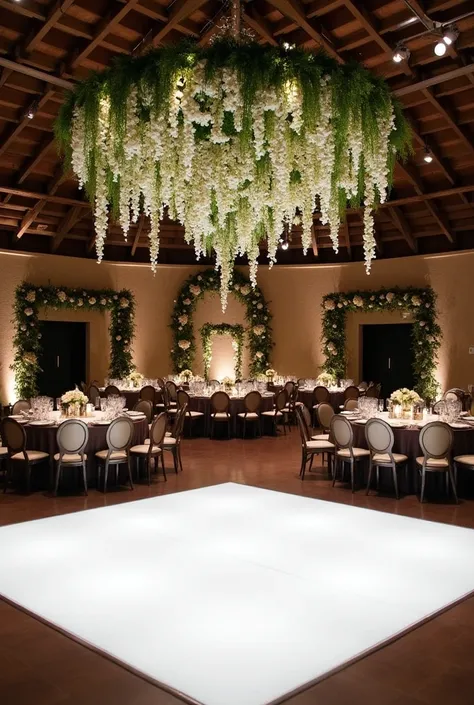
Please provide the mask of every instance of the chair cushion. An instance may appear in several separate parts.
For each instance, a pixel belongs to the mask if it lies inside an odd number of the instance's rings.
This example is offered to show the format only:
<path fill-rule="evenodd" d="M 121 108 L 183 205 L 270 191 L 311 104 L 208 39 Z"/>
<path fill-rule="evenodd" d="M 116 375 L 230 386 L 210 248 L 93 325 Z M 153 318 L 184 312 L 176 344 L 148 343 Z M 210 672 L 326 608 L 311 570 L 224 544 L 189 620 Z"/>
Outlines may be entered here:
<path fill-rule="evenodd" d="M 171 431 L 166 431 L 165 435 L 166 437 L 170 437 L 172 435 Z"/>
<path fill-rule="evenodd" d="M 212 418 L 216 419 L 217 420 L 226 420 L 230 419 L 230 415 L 228 413 L 224 412 L 215 412 L 211 414 Z"/>
<path fill-rule="evenodd" d="M 353 456 L 356 457 L 362 457 L 370 455 L 370 452 L 366 449 L 365 449 L 354 447 L 353 449 L 352 447 Z M 337 454 L 340 457 L 350 457 L 350 449 L 346 448 L 338 451 Z"/>
<path fill-rule="evenodd" d="M 334 444 L 328 441 L 322 440 L 311 440 L 307 441 L 305 445 L 307 449 L 314 450 L 328 451 L 334 449 Z"/>
<path fill-rule="evenodd" d="M 148 438 L 148 445 L 146 443 L 134 446 L 130 449 L 130 453 L 133 454 L 145 455 L 149 453 L 150 449 L 150 443 Z M 152 454 L 161 454 L 161 448 L 155 445 L 152 450 Z"/>
<path fill-rule="evenodd" d="M 72 463 L 81 462 L 82 460 L 81 455 L 77 453 L 75 453 L 69 454 L 65 453 L 62 458 L 62 463 Z M 60 457 L 60 453 L 56 453 L 54 456 L 54 461 L 59 461 Z M 83 453 L 84 460 L 87 460 L 87 455 Z"/>
<path fill-rule="evenodd" d="M 5 455 L 8 453 L 8 449 L 5 447 L 0 446 L 0 456 Z"/>
<path fill-rule="evenodd" d="M 237 416 L 248 419 L 258 419 L 259 417 L 260 416 L 256 413 L 254 412 L 250 412 L 244 413 L 246 412 L 241 412 L 237 414 L 239 415 Z"/>
<path fill-rule="evenodd" d="M 127 461 L 127 455 L 125 451 L 113 451 L 110 456 L 110 461 Z M 95 453 L 96 457 L 103 460 L 107 460 L 108 450 L 102 450 Z"/>
<path fill-rule="evenodd" d="M 33 462 L 43 460 L 49 457 L 48 453 L 32 450 L 26 450 L 26 454 L 28 458 L 28 461 Z M 24 454 L 21 452 L 16 454 L 11 457 L 12 460 L 20 460 L 24 461 Z"/>
<path fill-rule="evenodd" d="M 391 463 L 391 459 L 388 453 L 375 453 L 372 459 L 374 463 L 380 462 L 381 463 Z M 405 455 L 397 453 L 392 453 L 395 463 L 402 463 L 407 461 L 408 457 Z"/>
<path fill-rule="evenodd" d="M 330 434 L 316 434 L 311 437 L 311 440 L 324 441 L 325 441 L 329 440 Z"/>
<path fill-rule="evenodd" d="M 427 467 L 432 468 L 445 469 L 449 467 L 448 459 L 444 458 L 428 458 L 426 465 Z M 424 462 L 424 458 L 425 457 L 421 456 L 416 458 L 416 463 L 422 466 Z"/>
<path fill-rule="evenodd" d="M 280 417 L 283 415 L 282 412 L 278 411 L 274 409 L 274 410 L 262 412 L 262 415 L 273 417 L 275 416 Z"/>
<path fill-rule="evenodd" d="M 203 412 L 195 411 L 187 411 L 186 414 L 186 416 L 196 417 L 200 417 L 204 415 L 204 413 Z"/>
<path fill-rule="evenodd" d="M 454 458 L 455 462 L 463 464 L 474 467 L 474 455 L 460 455 L 462 456 L 457 456 Z M 1 449 L 0 447 L 0 451 L 1 453 Z"/>
<path fill-rule="evenodd" d="M 176 438 L 172 437 L 165 437 L 163 444 L 164 448 L 169 447 L 176 445 Z"/>
<path fill-rule="evenodd" d="M 178 410 L 176 409 L 178 408 L 174 407 L 172 408 L 168 408 L 167 413 L 170 414 L 176 414 Z"/>

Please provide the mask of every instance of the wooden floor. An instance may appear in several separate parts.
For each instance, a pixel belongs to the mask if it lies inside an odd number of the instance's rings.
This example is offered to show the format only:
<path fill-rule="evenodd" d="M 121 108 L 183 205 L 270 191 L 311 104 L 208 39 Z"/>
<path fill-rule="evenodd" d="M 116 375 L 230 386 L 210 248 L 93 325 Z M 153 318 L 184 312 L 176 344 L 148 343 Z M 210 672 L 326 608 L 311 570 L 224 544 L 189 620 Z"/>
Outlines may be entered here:
<path fill-rule="evenodd" d="M 302 482 L 298 479 L 299 465 L 299 439 L 294 429 L 291 435 L 253 440 L 211 441 L 206 439 L 186 440 L 183 445 L 184 472 L 177 476 L 170 471 L 167 484 L 155 478 L 152 486 L 137 486 L 133 493 L 125 489 L 104 495 L 92 489 L 87 498 L 79 496 L 50 497 L 43 493 L 36 493 L 28 497 L 14 494 L 0 495 L 0 525 L 19 522 L 231 481 L 428 520 L 474 528 L 474 500 L 464 500 L 458 507 L 441 499 L 420 505 L 416 497 L 405 497 L 400 500 L 374 495 L 367 498 L 363 490 L 352 495 L 347 486 L 332 487 L 325 470 L 319 467 Z M 474 598 L 471 598 L 410 633 L 406 636 L 287 701 L 293 705 L 474 705 Z M 0 600 L 0 704 L 5 705 L 183 705 L 181 701 Z M 370 605 L 361 603 L 360 608 L 370 621 Z M 153 601 L 152 593 L 136 599 Z M 364 551 L 364 546 L 354 545 L 354 552 Z M 337 609 L 337 604 L 328 604 L 328 609 Z M 91 598 L 95 592 L 91 584 Z"/>

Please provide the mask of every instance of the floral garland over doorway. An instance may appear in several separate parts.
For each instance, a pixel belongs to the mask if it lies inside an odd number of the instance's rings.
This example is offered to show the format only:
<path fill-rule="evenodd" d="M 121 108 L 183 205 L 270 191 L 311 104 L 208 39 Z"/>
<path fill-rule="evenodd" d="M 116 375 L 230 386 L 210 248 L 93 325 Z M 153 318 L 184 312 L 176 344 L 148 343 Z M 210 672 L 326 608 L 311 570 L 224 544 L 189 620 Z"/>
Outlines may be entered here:
<path fill-rule="evenodd" d="M 30 398 L 38 394 L 37 379 L 40 369 L 38 360 L 41 353 L 41 335 L 39 316 L 40 308 L 66 309 L 71 310 L 110 311 L 111 317 L 109 330 L 111 343 L 110 358 L 110 376 L 114 378 L 125 378 L 134 369 L 131 349 L 134 333 L 134 321 L 135 303 L 133 295 L 128 289 L 118 291 L 110 289 L 94 290 L 74 289 L 66 287 L 44 286 L 37 286 L 24 282 L 17 287 L 15 295 L 14 316 L 16 331 L 13 343 L 15 352 L 12 368 L 15 373 L 15 388 L 18 398 Z"/>
<path fill-rule="evenodd" d="M 215 335 L 230 335 L 232 338 L 232 345 L 234 352 L 234 370 L 235 380 L 242 379 L 242 358 L 245 328 L 239 324 L 226 324 L 228 323 L 216 324 L 206 323 L 201 327 L 200 332 L 202 340 L 204 367 L 204 375 L 207 381 L 209 376 L 209 372 L 212 359 L 212 337 Z"/>
<path fill-rule="evenodd" d="M 171 351 L 174 372 L 178 373 L 186 369 L 192 369 L 196 350 L 193 326 L 193 315 L 198 301 L 207 293 L 217 294 L 220 290 L 220 279 L 218 273 L 213 269 L 208 269 L 188 278 L 183 285 L 175 302 L 170 326 L 173 331 L 173 347 Z M 247 277 L 238 271 L 234 271 L 230 291 L 246 308 L 245 318 L 248 324 L 247 333 L 247 343 L 250 355 L 250 362 L 249 371 L 251 376 L 262 374 L 269 367 L 271 352 L 273 345 L 271 323 L 272 316 L 269 310 L 268 305 L 259 287 L 252 288 L 250 281 Z"/>
<path fill-rule="evenodd" d="M 346 342 L 345 321 L 348 313 L 359 311 L 369 312 L 396 311 L 405 312 L 412 316 L 413 324 L 412 341 L 414 357 L 413 369 L 415 380 L 415 389 L 422 398 L 433 401 L 436 397 L 439 386 L 435 377 L 437 355 L 442 335 L 440 327 L 437 323 L 436 294 L 432 288 L 396 288 L 375 291 L 355 291 L 343 293 L 332 293 L 325 296 L 322 301 L 323 317 L 323 329 L 322 340 L 326 361 L 323 366 L 324 370 L 339 379 L 345 377 L 346 365 Z"/>

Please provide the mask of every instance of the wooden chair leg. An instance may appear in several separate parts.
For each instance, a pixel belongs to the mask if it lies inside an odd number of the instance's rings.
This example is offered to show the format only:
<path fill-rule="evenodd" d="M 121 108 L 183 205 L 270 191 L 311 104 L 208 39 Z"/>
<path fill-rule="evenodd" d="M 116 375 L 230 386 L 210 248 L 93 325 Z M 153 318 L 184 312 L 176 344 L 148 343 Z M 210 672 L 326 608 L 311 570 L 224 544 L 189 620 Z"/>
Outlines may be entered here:
<path fill-rule="evenodd" d="M 426 476 L 426 472 L 424 466 L 422 469 L 422 480 L 421 485 L 420 500 L 421 504 L 424 500 L 425 482 Z"/>
<path fill-rule="evenodd" d="M 59 484 L 60 469 L 61 469 L 60 463 L 58 461 L 56 468 L 55 480 L 54 487 L 54 496 L 57 496 Z"/>
<path fill-rule="evenodd" d="M 165 481 L 167 481 L 164 459 L 164 453 L 162 450 L 161 455 L 161 460 L 162 470 Z"/>
<path fill-rule="evenodd" d="M 132 458 L 128 457 L 127 464 L 129 481 L 130 483 L 130 489 L 133 490 L 134 488 L 132 474 L 131 463 L 131 459 Z"/>
<path fill-rule="evenodd" d="M 83 482 L 85 494 L 87 497 L 88 493 L 87 472 L 85 460 L 82 465 L 83 475 Z"/>
<path fill-rule="evenodd" d="M 370 486 L 372 477 L 373 467 L 372 459 L 370 459 L 369 464 L 369 471 L 368 475 L 367 488 L 366 495 L 369 495 L 370 490 Z"/>
<path fill-rule="evenodd" d="M 449 481 L 451 482 L 452 489 L 456 504 L 460 503 L 459 502 L 456 488 L 456 484 L 454 479 L 453 474 L 451 467 L 449 467 L 448 470 Z"/>
<path fill-rule="evenodd" d="M 397 472 L 397 467 L 395 463 L 392 467 L 393 479 L 395 491 L 396 498 L 398 501 L 399 497 L 398 483 Z"/>

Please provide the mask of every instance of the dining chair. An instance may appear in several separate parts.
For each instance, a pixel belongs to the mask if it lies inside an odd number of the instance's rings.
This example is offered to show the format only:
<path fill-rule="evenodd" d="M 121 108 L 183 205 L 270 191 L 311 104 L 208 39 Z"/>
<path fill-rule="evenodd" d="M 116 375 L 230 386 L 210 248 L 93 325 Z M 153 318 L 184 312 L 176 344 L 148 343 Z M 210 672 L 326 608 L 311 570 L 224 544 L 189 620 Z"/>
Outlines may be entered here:
<path fill-rule="evenodd" d="M 307 463 L 310 462 L 309 467 L 310 472 L 312 468 L 315 455 L 323 455 L 324 461 L 324 454 L 330 454 L 334 452 L 334 444 L 326 440 L 314 440 L 310 437 L 304 416 L 303 407 L 298 404 L 295 408 L 296 418 L 300 434 L 302 455 L 301 458 L 301 464 L 299 476 L 304 480 Z"/>
<path fill-rule="evenodd" d="M 358 398 L 350 398 L 346 399 L 343 405 L 343 410 L 346 411 L 352 411 L 358 409 Z"/>
<path fill-rule="evenodd" d="M 420 502 L 424 501 L 426 473 L 429 472 L 438 473 L 442 472 L 446 473 L 446 490 L 449 495 L 449 483 L 451 485 L 456 503 L 458 503 L 456 485 L 451 464 L 451 451 L 453 443 L 453 431 L 449 425 L 440 421 L 435 421 L 425 425 L 420 432 L 419 443 L 424 456 L 416 457 L 416 461 L 421 478 L 421 483 Z"/>
<path fill-rule="evenodd" d="M 354 447 L 353 442 L 353 430 L 349 421 L 344 417 L 340 415 L 334 415 L 331 421 L 330 428 L 331 435 L 336 448 L 333 478 L 333 487 L 337 478 L 338 465 L 341 464 L 341 482 L 344 482 L 344 472 L 345 464 L 349 462 L 351 477 L 351 489 L 354 494 L 354 475 L 355 465 L 370 456 L 370 451 L 362 448 Z"/>
<path fill-rule="evenodd" d="M 151 400 L 145 399 L 141 399 L 133 406 L 133 411 L 139 412 L 145 414 L 149 426 L 152 422 L 153 418 L 153 405 Z"/>
<path fill-rule="evenodd" d="M 156 397 L 156 392 L 155 388 L 151 385 L 146 385 L 140 389 L 139 395 L 139 399 L 142 400 L 150 401 L 152 405 L 153 411 L 155 407 Z"/>
<path fill-rule="evenodd" d="M 135 445 L 130 448 L 130 457 L 136 457 L 137 479 L 139 479 L 140 460 L 144 459 L 147 472 L 148 485 L 151 485 L 151 465 L 153 460 L 156 471 L 157 467 L 157 461 L 160 457 L 164 480 L 167 480 L 164 462 L 162 445 L 165 436 L 168 419 L 166 413 L 160 413 L 154 420 L 151 426 L 150 433 L 150 443 Z"/>
<path fill-rule="evenodd" d="M 100 398 L 100 392 L 98 387 L 93 384 L 91 384 L 88 390 L 87 395 L 89 399 L 90 403 L 92 403 L 96 409 L 98 407 Z"/>
<path fill-rule="evenodd" d="M 120 396 L 120 391 L 117 386 L 113 385 L 108 385 L 104 391 L 104 395 L 106 398 L 114 396 Z"/>
<path fill-rule="evenodd" d="M 184 406 L 186 406 L 186 413 L 184 421 L 185 421 L 186 417 L 189 421 L 189 436 L 192 437 L 193 420 L 202 419 L 204 418 L 204 413 L 199 411 L 191 410 L 190 407 L 190 397 L 188 393 L 184 390 L 180 389 L 177 393 L 177 406 L 179 410 Z"/>
<path fill-rule="evenodd" d="M 210 438 L 213 438 L 215 422 L 223 423 L 224 421 L 228 426 L 228 437 L 230 440 L 231 434 L 231 416 L 229 412 L 230 406 L 230 397 L 225 391 L 217 391 L 212 395 L 210 400 L 211 406 L 211 413 L 210 417 L 211 421 Z"/>
<path fill-rule="evenodd" d="M 242 420 L 242 438 L 245 438 L 246 434 L 246 429 L 247 421 L 254 425 L 254 436 L 256 437 L 258 428 L 259 436 L 262 436 L 261 429 L 261 418 L 260 411 L 262 403 L 262 398 L 261 393 L 255 390 L 250 392 L 245 396 L 243 401 L 245 410 L 236 415 Z"/>
<path fill-rule="evenodd" d="M 108 470 L 111 465 L 115 466 L 116 478 L 116 484 L 118 484 L 118 470 L 120 465 L 126 464 L 128 469 L 128 477 L 130 484 L 130 489 L 133 490 L 133 484 L 129 452 L 134 432 L 134 427 L 133 423 L 129 417 L 122 416 L 112 421 L 107 430 L 106 439 L 107 449 L 94 453 L 98 463 L 98 485 L 100 485 L 100 475 L 102 464 L 104 467 L 104 492 L 107 491 Z"/>
<path fill-rule="evenodd" d="M 17 400 L 13 405 L 11 414 L 14 415 L 18 415 L 22 412 L 26 412 L 30 410 L 31 406 L 30 401 L 26 400 Z"/>
<path fill-rule="evenodd" d="M 388 423 L 381 419 L 373 418 L 367 421 L 365 428 L 365 436 L 370 451 L 369 470 L 366 495 L 369 494 L 372 476 L 373 468 L 376 467 L 376 486 L 378 491 L 379 485 L 379 468 L 391 468 L 396 498 L 399 499 L 397 471 L 398 467 L 405 465 L 406 470 L 408 459 L 406 455 L 393 452 L 394 438 L 393 430 Z"/>
<path fill-rule="evenodd" d="M 314 429 L 312 428 L 311 415 L 307 407 L 302 402 L 297 402 L 295 409 L 296 414 L 296 407 L 299 407 L 302 419 L 305 426 L 307 438 L 312 441 L 330 441 L 329 433 L 325 434 L 314 434 Z M 332 476 L 332 469 L 331 454 L 329 452 L 327 457 L 328 471 Z M 334 415 L 334 411 L 330 405 L 327 405 L 329 408 L 332 415 Z M 325 451 L 322 454 L 323 465 L 325 461 Z M 329 413 L 328 415 L 328 429 L 330 422 Z M 334 451 L 334 444 L 331 443 L 332 447 Z"/>
<path fill-rule="evenodd" d="M 278 420 L 283 420 L 283 429 L 286 436 L 286 428 L 287 420 L 285 416 L 284 410 L 288 402 L 288 395 L 287 390 L 283 389 L 276 394 L 274 401 L 274 409 L 262 412 L 262 417 L 272 419 L 274 435 L 277 435 Z"/>
<path fill-rule="evenodd" d="M 178 388 L 176 384 L 171 380 L 166 382 L 165 387 L 167 389 L 168 395 L 169 406 L 177 406 L 177 392 Z"/>
<path fill-rule="evenodd" d="M 288 420 L 288 427 L 291 433 L 291 423 L 296 422 L 295 417 L 295 406 L 297 401 L 298 393 L 298 386 L 293 382 L 291 381 L 286 383 L 284 388 L 288 393 L 288 401 L 284 409 L 283 408 L 283 413 Z"/>
<path fill-rule="evenodd" d="M 316 426 L 322 429 L 323 433 L 318 435 L 318 440 L 329 440 L 330 431 L 330 427 L 332 419 L 335 415 L 332 405 L 326 402 L 319 403 L 314 410 L 314 416 L 316 420 Z"/>
<path fill-rule="evenodd" d="M 316 409 L 320 403 L 330 403 L 330 393 L 328 389 L 324 386 L 318 385 L 313 390 L 312 402 L 313 416 L 313 426 L 316 426 L 315 419 L 316 413 Z"/>
<path fill-rule="evenodd" d="M 49 454 L 45 452 L 41 451 L 26 449 L 27 439 L 25 428 L 14 419 L 6 417 L 1 421 L 0 430 L 0 434 L 7 449 L 7 472 L 5 475 L 4 494 L 6 492 L 8 484 L 12 479 L 14 474 L 14 470 L 18 467 L 24 467 L 26 471 L 26 490 L 28 494 L 30 493 L 31 477 L 31 468 L 43 462 L 49 458 Z"/>
<path fill-rule="evenodd" d="M 358 387 L 354 385 L 349 385 L 344 391 L 343 397 L 344 401 L 345 401 L 349 399 L 357 399 L 360 395 Z"/>
<path fill-rule="evenodd" d="M 462 455 L 454 456 L 454 478 L 457 485 L 457 478 L 458 470 L 462 468 L 469 470 L 474 470 L 474 455 L 470 454 L 466 454 Z"/>
<path fill-rule="evenodd" d="M 86 464 L 87 460 L 87 456 L 84 451 L 89 439 L 89 428 L 83 421 L 75 419 L 63 421 L 58 428 L 56 435 L 57 444 L 59 448 L 59 453 L 54 454 L 54 460 L 56 464 L 54 487 L 54 496 L 57 496 L 59 486 L 60 476 L 64 468 L 82 468 L 82 472 L 84 489 L 86 495 L 88 494 L 87 475 Z"/>
<path fill-rule="evenodd" d="M 369 398 L 378 398 L 379 394 L 378 390 L 377 389 L 377 385 L 373 384 L 370 384 L 366 391 L 366 395 L 365 396 Z"/>
<path fill-rule="evenodd" d="M 297 385 L 299 389 L 304 388 L 306 384 L 306 379 L 304 378 L 299 378 L 297 381 Z"/>
<path fill-rule="evenodd" d="M 179 469 L 183 471 L 181 452 L 181 443 L 183 435 L 185 417 L 187 408 L 186 405 L 180 408 L 178 413 L 176 416 L 174 425 L 171 434 L 166 434 L 162 444 L 163 451 L 167 451 L 172 453 L 175 472 L 177 474 Z"/>

